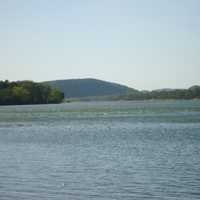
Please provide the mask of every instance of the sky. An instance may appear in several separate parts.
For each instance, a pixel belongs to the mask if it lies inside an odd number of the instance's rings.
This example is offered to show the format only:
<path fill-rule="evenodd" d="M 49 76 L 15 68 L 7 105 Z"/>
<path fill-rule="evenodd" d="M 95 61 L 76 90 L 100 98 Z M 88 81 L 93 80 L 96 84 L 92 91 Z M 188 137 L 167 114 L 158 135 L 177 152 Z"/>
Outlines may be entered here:
<path fill-rule="evenodd" d="M 77 78 L 95 78 L 124 84 L 137 89 L 178 88 L 186 88 L 200 83 L 200 0 L 194 0 L 80 0 L 0 0 L 0 80 L 27 80 L 40 81 Z"/>

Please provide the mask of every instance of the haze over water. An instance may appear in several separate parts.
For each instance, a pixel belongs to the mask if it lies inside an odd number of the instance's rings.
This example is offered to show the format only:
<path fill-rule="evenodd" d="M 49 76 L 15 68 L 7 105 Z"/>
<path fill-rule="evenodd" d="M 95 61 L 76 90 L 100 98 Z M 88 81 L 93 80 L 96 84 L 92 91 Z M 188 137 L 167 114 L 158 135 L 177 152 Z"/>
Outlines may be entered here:
<path fill-rule="evenodd" d="M 135 199 L 194 200 L 200 199 L 200 101 L 140 101 L 130 102 L 120 101 L 118 102 L 88 102 L 51 105 L 37 105 L 0 107 L 0 199 L 5 200 L 15 199 L 44 200 L 70 199 L 75 200 L 97 199 L 105 200 L 116 199 L 131 200 Z"/>

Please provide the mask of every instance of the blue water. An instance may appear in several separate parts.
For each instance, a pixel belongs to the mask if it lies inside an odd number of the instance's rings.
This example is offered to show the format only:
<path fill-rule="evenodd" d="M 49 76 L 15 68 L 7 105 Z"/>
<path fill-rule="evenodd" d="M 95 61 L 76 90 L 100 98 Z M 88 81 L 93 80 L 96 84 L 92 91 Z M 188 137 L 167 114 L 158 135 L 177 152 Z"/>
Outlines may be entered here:
<path fill-rule="evenodd" d="M 120 101 L 118 102 L 93 102 L 71 103 L 56 105 L 44 105 L 14 106 L 0 107 L 0 200 L 52 200 L 62 200 L 66 199 L 75 200 L 86 200 L 90 199 L 105 200 L 133 200 L 137 199 L 164 200 L 200 200 L 200 101 Z"/>

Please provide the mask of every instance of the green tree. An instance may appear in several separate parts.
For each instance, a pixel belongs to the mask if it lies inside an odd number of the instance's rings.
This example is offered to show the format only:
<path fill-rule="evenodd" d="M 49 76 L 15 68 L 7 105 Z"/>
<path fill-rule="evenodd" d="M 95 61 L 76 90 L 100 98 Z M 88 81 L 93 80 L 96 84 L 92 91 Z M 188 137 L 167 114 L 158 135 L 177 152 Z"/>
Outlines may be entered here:
<path fill-rule="evenodd" d="M 14 102 L 18 104 L 27 104 L 29 103 L 31 98 L 30 93 L 28 90 L 21 86 L 14 86 L 12 89 L 12 94 Z"/>
<path fill-rule="evenodd" d="M 64 97 L 64 95 L 56 89 L 54 88 L 53 87 L 50 91 L 48 98 L 48 103 L 57 103 L 62 101 Z"/>

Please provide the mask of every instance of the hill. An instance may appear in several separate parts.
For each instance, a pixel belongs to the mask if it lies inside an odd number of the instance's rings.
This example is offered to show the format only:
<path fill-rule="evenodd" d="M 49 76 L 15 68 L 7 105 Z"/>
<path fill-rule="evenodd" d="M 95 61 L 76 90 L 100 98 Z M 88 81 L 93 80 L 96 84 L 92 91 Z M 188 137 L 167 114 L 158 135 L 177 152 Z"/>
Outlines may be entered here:
<path fill-rule="evenodd" d="M 131 93 L 134 92 L 138 91 L 126 86 L 110 82 L 94 79 L 89 78 L 87 79 L 78 79 L 58 80 L 44 82 L 47 84 L 51 86 L 55 87 L 65 94 L 65 98 L 76 98 L 85 97 L 100 96 L 119 95 L 124 95 L 131 92 Z"/>

